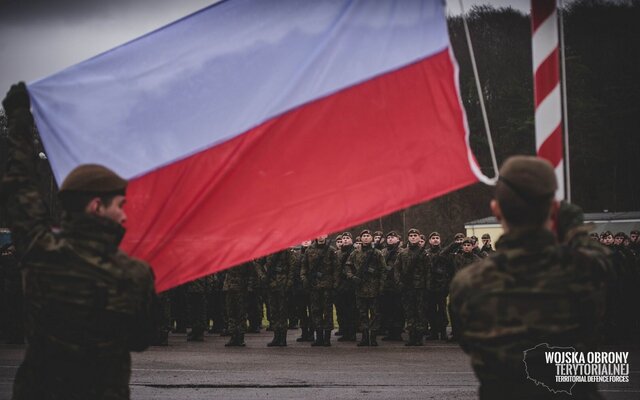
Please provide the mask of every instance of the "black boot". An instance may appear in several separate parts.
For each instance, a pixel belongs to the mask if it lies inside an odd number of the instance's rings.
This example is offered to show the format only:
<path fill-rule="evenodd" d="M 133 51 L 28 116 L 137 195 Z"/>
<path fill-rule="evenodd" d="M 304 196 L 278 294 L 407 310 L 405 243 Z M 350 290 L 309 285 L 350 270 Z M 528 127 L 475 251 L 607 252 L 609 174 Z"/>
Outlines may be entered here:
<path fill-rule="evenodd" d="M 279 346 L 280 338 L 280 331 L 274 331 L 274 335 L 272 341 L 267 344 L 267 347 L 270 347 Z"/>
<path fill-rule="evenodd" d="M 369 346 L 375 347 L 379 346 L 378 345 L 376 338 L 377 332 L 375 331 L 370 331 L 370 341 Z"/>
<path fill-rule="evenodd" d="M 444 341 L 448 340 L 447 339 L 447 337 L 446 328 L 442 328 L 439 333 L 439 340 Z"/>
<path fill-rule="evenodd" d="M 361 341 L 357 344 L 358 347 L 369 346 L 370 343 L 369 338 L 369 331 L 370 330 L 364 329 L 362 333 L 362 337 Z"/>
<path fill-rule="evenodd" d="M 225 345 L 225 347 L 232 347 L 239 346 L 239 343 L 238 338 L 239 334 L 237 333 L 232 333 L 230 338 L 228 342 Z"/>
<path fill-rule="evenodd" d="M 326 347 L 330 347 L 331 345 L 331 330 L 324 330 L 324 337 L 323 346 Z"/>
<path fill-rule="evenodd" d="M 281 347 L 286 347 L 287 345 L 287 329 L 285 329 L 280 332 L 280 340 L 278 346 Z"/>
<path fill-rule="evenodd" d="M 323 330 L 316 330 L 316 338 L 315 342 L 312 343 L 311 346 L 323 346 L 324 338 L 324 334 Z"/>

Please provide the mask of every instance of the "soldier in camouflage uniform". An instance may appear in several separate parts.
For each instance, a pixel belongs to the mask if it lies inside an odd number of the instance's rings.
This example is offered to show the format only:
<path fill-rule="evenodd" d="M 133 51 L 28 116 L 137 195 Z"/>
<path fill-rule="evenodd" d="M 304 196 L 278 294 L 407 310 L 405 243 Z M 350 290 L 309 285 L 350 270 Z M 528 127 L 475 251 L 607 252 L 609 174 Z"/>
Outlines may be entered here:
<path fill-rule="evenodd" d="M 333 330 L 333 301 L 336 284 L 339 272 L 339 264 L 335 250 L 327 241 L 327 235 L 321 235 L 316 240 L 314 244 L 309 247 L 305 253 L 301 270 L 301 278 L 304 288 L 310 290 L 310 294 L 311 312 L 314 325 L 316 329 L 316 341 L 310 345 L 315 346 L 330 346 L 331 331 Z"/>
<path fill-rule="evenodd" d="M 336 312 L 341 336 L 338 341 L 356 341 L 357 312 L 355 294 L 355 283 L 347 278 L 346 273 L 346 263 L 350 255 L 355 249 L 353 244 L 352 235 L 349 231 L 342 234 L 342 246 L 337 255 L 339 262 L 339 270 L 335 301 Z"/>
<path fill-rule="evenodd" d="M 358 309 L 360 328 L 362 332 L 362 339 L 357 346 L 377 346 L 376 335 L 380 328 L 380 316 L 378 306 L 378 297 L 382 291 L 384 286 L 384 278 L 386 274 L 386 265 L 381 251 L 373 248 L 373 237 L 370 231 L 365 229 L 361 232 L 360 237 L 362 241 L 362 247 L 351 254 L 346 264 L 347 278 L 355 282 L 356 286 L 356 304 Z"/>
<path fill-rule="evenodd" d="M 206 327 L 206 277 L 202 277 L 189 282 L 185 284 L 185 290 L 187 298 L 187 310 L 188 322 L 192 330 L 187 334 L 187 341 L 204 341 L 204 334 Z"/>
<path fill-rule="evenodd" d="M 393 268 L 400 252 L 400 235 L 395 231 L 390 231 L 386 236 L 386 241 L 387 245 L 382 249 L 382 253 L 385 260 L 385 265 L 386 273 L 384 279 L 383 291 L 379 299 L 382 329 L 387 331 L 387 335 L 381 339 L 384 341 L 403 341 L 401 335 L 405 324 L 404 313 L 401 293 L 395 282 L 395 272 Z"/>
<path fill-rule="evenodd" d="M 123 222 L 127 218 L 122 208 L 127 182 L 107 168 L 96 165 L 82 165 L 72 170 L 62 183 L 59 194 L 64 212 L 61 231 L 53 233 L 47 207 L 36 187 L 35 166 L 36 154 L 33 145 L 33 120 L 26 86 L 21 83 L 13 86 L 3 102 L 9 125 L 9 159 L 6 172 L 2 177 L 2 197 L 6 205 L 15 246 L 21 257 L 25 302 L 25 328 L 28 344 L 24 358 L 16 374 L 12 399 L 129 399 L 129 382 L 131 371 L 130 351 L 141 351 L 147 348 L 155 336 L 156 297 L 153 274 L 148 265 L 127 255 L 117 248 L 124 234 Z"/>
<path fill-rule="evenodd" d="M 426 255 L 424 249 L 419 245 L 420 233 L 417 229 L 413 228 L 408 231 L 408 246 L 400 252 L 394 267 L 396 284 L 402 292 L 402 301 L 405 313 L 406 325 L 409 335 L 406 346 L 422 346 L 425 332 L 426 318 L 425 294 L 428 269 Z"/>
<path fill-rule="evenodd" d="M 288 326 L 287 319 L 287 292 L 292 288 L 293 276 L 296 261 L 294 252 L 290 249 L 285 249 L 268 256 L 264 270 L 258 269 L 258 277 L 264 284 L 268 293 L 270 312 L 270 323 L 274 333 L 274 338 L 267 346 L 272 347 L 274 346 L 283 347 L 287 345 L 286 338 Z"/>
<path fill-rule="evenodd" d="M 222 289 L 224 281 L 224 272 L 218 272 L 210 276 L 210 284 L 207 302 L 207 317 L 213 321 L 210 331 L 210 333 L 216 333 L 220 334 L 224 331 L 225 327 L 224 296 Z"/>
<path fill-rule="evenodd" d="M 497 243 L 497 252 L 458 273 L 454 278 L 451 287 L 450 309 L 453 325 L 458 333 L 460 345 L 471 357 L 472 365 L 480 382 L 480 399 L 600 399 L 595 383 L 577 383 L 572 388 L 572 396 L 561 392 L 555 393 L 529 379 L 523 360 L 524 352 L 544 342 L 549 346 L 572 347 L 579 352 L 592 351 L 600 335 L 600 326 L 605 308 L 606 290 L 605 284 L 610 268 L 606 249 L 591 240 L 582 224 L 582 213 L 577 207 L 564 204 L 559 210 L 554 195 L 557 187 L 554 168 L 546 161 L 535 157 L 517 156 L 508 159 L 500 170 L 491 209 L 501 222 L 505 233 Z M 546 376 L 545 370 L 555 375 L 556 368 L 544 369 L 544 351 L 527 357 L 527 368 L 535 371 L 539 380 L 554 381 L 554 376 Z M 550 230 L 556 219 L 557 236 Z"/>
<path fill-rule="evenodd" d="M 429 236 L 428 240 L 429 244 L 426 253 L 427 258 L 428 278 L 426 284 L 427 289 L 426 294 L 427 317 L 430 327 L 430 331 L 428 335 L 428 339 L 434 339 L 447 340 L 446 328 L 448 324 L 446 313 L 446 299 L 448 295 L 450 283 L 454 274 L 453 259 L 452 255 L 445 253 L 441 247 L 441 235 L 437 232 L 432 232 Z"/>
<path fill-rule="evenodd" d="M 152 345 L 157 346 L 168 346 L 169 332 L 170 334 L 172 326 L 171 313 L 171 304 L 169 295 L 169 291 L 165 291 L 158 294 L 158 303 L 159 311 L 156 335 L 153 341 Z"/>
<path fill-rule="evenodd" d="M 174 320 L 175 322 L 174 333 L 187 333 L 188 317 L 188 310 L 186 288 L 186 284 L 182 284 L 169 290 L 169 294 L 172 319 L 172 326 Z"/>
<path fill-rule="evenodd" d="M 314 341 L 314 329 L 312 325 L 309 294 L 309 290 L 303 288 L 301 277 L 301 269 L 306 250 L 308 249 L 311 244 L 310 240 L 302 242 L 299 250 L 295 254 L 296 259 L 294 264 L 292 281 L 293 293 L 293 307 L 300 322 L 301 336 L 295 340 L 298 342 Z"/>
<path fill-rule="evenodd" d="M 224 345 L 228 347 L 237 346 L 245 347 L 244 337 L 247 326 L 247 317 L 246 294 L 253 291 L 256 285 L 256 270 L 259 266 L 257 262 L 253 261 L 249 261 L 227 270 L 225 276 L 223 288 L 225 295 L 225 305 L 227 310 L 228 322 L 228 329 L 231 336 L 230 340 Z"/>

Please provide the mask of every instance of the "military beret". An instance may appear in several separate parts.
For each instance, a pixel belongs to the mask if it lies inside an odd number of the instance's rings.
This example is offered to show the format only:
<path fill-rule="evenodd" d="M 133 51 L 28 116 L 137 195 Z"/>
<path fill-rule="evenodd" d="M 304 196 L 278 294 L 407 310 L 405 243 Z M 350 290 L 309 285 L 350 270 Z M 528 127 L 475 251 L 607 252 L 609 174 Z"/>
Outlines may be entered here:
<path fill-rule="evenodd" d="M 478 238 L 474 235 L 469 238 L 474 242 L 477 242 L 478 240 Z"/>
<path fill-rule="evenodd" d="M 598 239 L 599 238 L 599 234 L 596 232 L 592 232 L 590 235 L 591 239 L 592 238 Z"/>
<path fill-rule="evenodd" d="M 621 237 L 626 238 L 626 234 L 623 232 L 619 232 L 617 233 L 616 233 L 614 237 Z"/>
<path fill-rule="evenodd" d="M 60 188 L 60 192 L 78 192 L 101 193 L 124 193 L 126 189 L 128 182 L 111 170 L 103 166 L 94 164 L 85 164 L 74 168 L 64 180 Z"/>
<path fill-rule="evenodd" d="M 601 237 L 613 236 L 612 232 L 607 230 L 608 231 L 603 231 L 600 236 Z"/>
<path fill-rule="evenodd" d="M 410 228 L 412 229 L 409 229 L 407 234 L 409 235 L 411 234 L 415 234 L 419 235 L 421 234 L 419 230 L 415 228 Z"/>
<path fill-rule="evenodd" d="M 481 238 L 484 240 L 487 239 L 491 239 L 491 237 L 488 233 L 484 233 L 486 234 L 483 234 Z"/>
<path fill-rule="evenodd" d="M 341 240 L 343 236 L 340 234 L 338 234 L 335 239 L 337 240 Z"/>
<path fill-rule="evenodd" d="M 360 236 L 365 235 L 363 234 L 367 234 L 371 235 L 371 231 L 369 229 L 365 229 L 361 231 Z"/>
<path fill-rule="evenodd" d="M 420 239 L 421 239 L 425 241 L 426 241 L 426 236 L 422 234 L 419 235 Z"/>
<path fill-rule="evenodd" d="M 473 244 L 473 242 L 471 238 L 467 237 L 465 237 L 462 242 L 462 244 Z"/>
<path fill-rule="evenodd" d="M 340 235 L 343 237 L 344 237 L 347 236 L 345 237 L 353 238 L 352 234 L 349 232 L 345 232 Z"/>
<path fill-rule="evenodd" d="M 456 233 L 454 236 L 454 240 L 460 239 L 464 239 L 465 237 L 466 236 L 462 233 Z"/>
<path fill-rule="evenodd" d="M 432 232 L 429 235 L 429 239 L 430 239 L 434 236 L 438 236 L 438 237 L 442 236 L 436 231 Z"/>
<path fill-rule="evenodd" d="M 393 236 L 399 238 L 400 238 L 400 236 L 397 232 L 392 230 L 393 231 L 388 232 L 386 235 L 386 237 Z"/>
<path fill-rule="evenodd" d="M 381 231 L 375 231 L 373 235 L 374 236 L 382 236 L 380 237 L 384 236 L 384 233 Z"/>
<path fill-rule="evenodd" d="M 541 158 L 532 156 L 512 156 L 507 159 L 500 169 L 496 191 L 500 190 L 505 186 L 523 200 L 528 203 L 541 199 L 552 198 L 556 191 L 558 186 L 554 169 L 550 162 Z"/>
<path fill-rule="evenodd" d="M 640 231 L 638 230 L 633 230 L 629 233 L 632 234 L 640 235 Z"/>

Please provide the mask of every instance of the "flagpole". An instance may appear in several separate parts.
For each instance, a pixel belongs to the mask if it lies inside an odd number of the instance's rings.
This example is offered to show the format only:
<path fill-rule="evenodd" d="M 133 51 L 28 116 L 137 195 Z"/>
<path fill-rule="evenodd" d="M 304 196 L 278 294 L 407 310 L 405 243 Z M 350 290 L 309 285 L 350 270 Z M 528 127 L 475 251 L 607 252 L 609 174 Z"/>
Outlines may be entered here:
<path fill-rule="evenodd" d="M 568 120 L 567 97 L 566 74 L 565 52 L 564 39 L 564 27 L 563 20 L 564 13 L 563 0 L 559 0 L 559 5 L 558 9 L 559 13 L 559 22 L 561 70 L 562 106 L 563 111 L 564 133 L 564 163 L 565 185 L 565 200 L 571 203 L 571 190 L 570 169 L 569 146 L 569 133 Z"/>

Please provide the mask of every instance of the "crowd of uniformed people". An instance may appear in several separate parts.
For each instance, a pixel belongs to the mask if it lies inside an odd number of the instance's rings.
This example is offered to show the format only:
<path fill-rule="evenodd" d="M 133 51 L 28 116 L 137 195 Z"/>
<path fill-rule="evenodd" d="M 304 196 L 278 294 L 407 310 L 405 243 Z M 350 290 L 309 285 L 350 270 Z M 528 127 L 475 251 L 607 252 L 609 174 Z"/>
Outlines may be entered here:
<path fill-rule="evenodd" d="M 288 330 L 301 329 L 297 342 L 310 342 L 312 346 L 331 346 L 332 334 L 338 341 L 357 342 L 357 346 L 377 346 L 379 337 L 384 341 L 405 341 L 407 346 L 422 346 L 425 340 L 455 340 L 455 333 L 450 330 L 447 310 L 449 286 L 454 275 L 462 269 L 494 252 L 490 234 L 483 234 L 480 240 L 457 233 L 451 242 L 443 246 L 441 236 L 437 231 L 424 236 L 418 229 L 409 229 L 405 240 L 395 231 L 387 232 L 364 230 L 355 238 L 350 232 L 341 233 L 331 241 L 324 235 L 291 248 L 237 266 L 182 285 L 161 294 L 164 316 L 156 345 L 167 345 L 169 332 L 186 333 L 188 341 L 203 341 L 207 332 L 230 337 L 225 346 L 245 346 L 245 333 L 258 333 L 265 328 L 275 334 L 268 346 L 287 346 Z M 607 231 L 591 236 L 610 249 L 618 285 L 626 286 L 611 291 L 613 298 L 608 303 L 606 338 L 609 342 L 626 342 L 639 332 L 638 314 L 630 312 L 630 308 L 638 299 L 631 287 L 640 282 L 640 240 L 635 230 L 628 235 L 622 232 L 615 234 Z M 264 318 L 269 322 L 263 327 Z"/>

